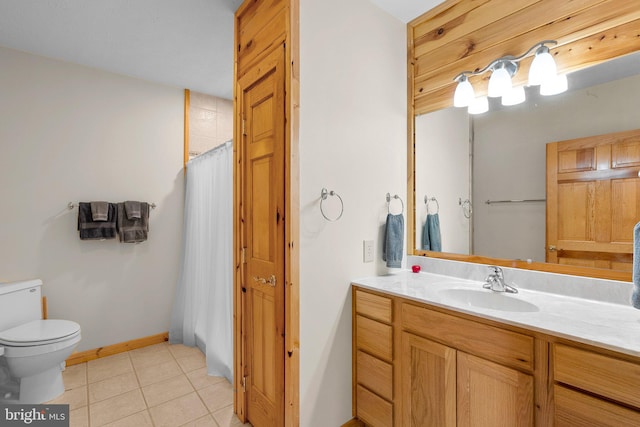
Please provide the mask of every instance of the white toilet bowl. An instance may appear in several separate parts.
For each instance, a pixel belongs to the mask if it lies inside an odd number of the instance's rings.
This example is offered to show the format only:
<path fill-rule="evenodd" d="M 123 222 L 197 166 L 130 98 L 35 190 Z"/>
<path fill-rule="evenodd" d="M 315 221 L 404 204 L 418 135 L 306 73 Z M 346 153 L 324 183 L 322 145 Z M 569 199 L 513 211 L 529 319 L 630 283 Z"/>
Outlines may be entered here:
<path fill-rule="evenodd" d="M 64 386 L 61 374 L 65 366 L 64 362 L 71 353 L 81 339 L 80 327 L 77 323 L 66 320 L 33 320 L 0 332 L 0 362 L 5 365 L 12 379 L 19 382 L 19 392 L 17 396 L 8 389 L 4 391 L 0 383 L 0 403 L 25 403 L 36 404 L 45 402 L 53 399 L 64 392 Z"/>

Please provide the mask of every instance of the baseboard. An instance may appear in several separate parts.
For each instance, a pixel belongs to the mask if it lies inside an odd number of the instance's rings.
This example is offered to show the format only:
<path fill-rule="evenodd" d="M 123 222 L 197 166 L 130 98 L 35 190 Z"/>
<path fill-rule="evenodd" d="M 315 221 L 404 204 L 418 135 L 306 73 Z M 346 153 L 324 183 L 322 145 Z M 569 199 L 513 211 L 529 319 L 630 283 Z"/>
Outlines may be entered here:
<path fill-rule="evenodd" d="M 342 427 L 364 427 L 365 425 L 364 423 L 356 418 L 353 418 L 341 426 Z"/>
<path fill-rule="evenodd" d="M 156 344 L 168 341 L 168 331 L 160 334 L 154 335 L 119 343 L 95 349 L 72 353 L 66 361 L 66 365 L 69 366 L 78 364 L 104 357 Z"/>

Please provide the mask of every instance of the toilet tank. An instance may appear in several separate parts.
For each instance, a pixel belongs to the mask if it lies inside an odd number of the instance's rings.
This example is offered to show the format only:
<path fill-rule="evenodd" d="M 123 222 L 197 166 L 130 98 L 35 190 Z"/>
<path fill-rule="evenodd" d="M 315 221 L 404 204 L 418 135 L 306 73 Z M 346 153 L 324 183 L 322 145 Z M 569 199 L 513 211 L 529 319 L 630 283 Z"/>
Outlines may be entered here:
<path fill-rule="evenodd" d="M 24 281 L 0 283 L 0 331 L 14 327 L 32 320 L 37 320 L 42 318 L 42 314 L 41 291 L 42 281 L 38 279 Z"/>

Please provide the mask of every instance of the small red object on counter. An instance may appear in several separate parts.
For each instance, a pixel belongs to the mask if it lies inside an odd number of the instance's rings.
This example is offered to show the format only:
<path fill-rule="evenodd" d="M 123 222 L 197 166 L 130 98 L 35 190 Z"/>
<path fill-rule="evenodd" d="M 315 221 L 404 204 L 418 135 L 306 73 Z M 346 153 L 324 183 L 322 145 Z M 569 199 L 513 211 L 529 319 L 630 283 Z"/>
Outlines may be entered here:
<path fill-rule="evenodd" d="M 420 272 L 421 268 L 420 265 L 414 265 L 412 266 L 412 270 L 415 274 L 416 273 Z"/>

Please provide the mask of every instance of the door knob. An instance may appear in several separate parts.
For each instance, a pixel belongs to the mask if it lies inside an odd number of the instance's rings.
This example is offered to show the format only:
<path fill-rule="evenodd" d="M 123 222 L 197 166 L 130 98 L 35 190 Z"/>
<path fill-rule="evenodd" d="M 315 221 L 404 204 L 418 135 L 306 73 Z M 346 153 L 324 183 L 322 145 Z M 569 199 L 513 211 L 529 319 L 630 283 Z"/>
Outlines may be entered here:
<path fill-rule="evenodd" d="M 259 283 L 268 285 L 274 287 L 276 286 L 276 279 L 275 275 L 271 275 L 268 279 L 256 276 L 253 277 L 254 281 Z"/>
<path fill-rule="evenodd" d="M 550 245 L 548 249 L 549 249 L 550 252 L 556 251 L 557 250 L 556 246 L 552 245 Z"/>

